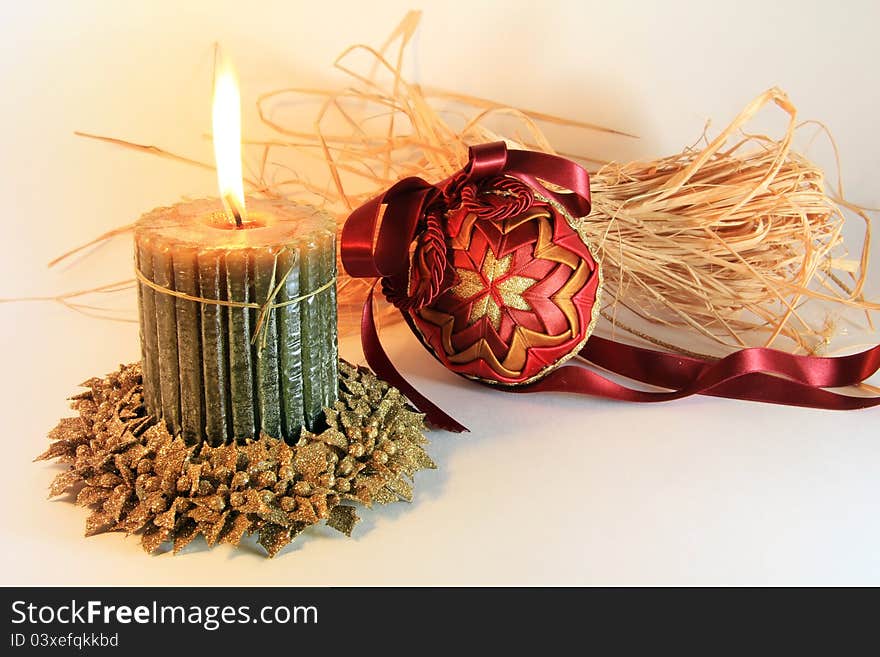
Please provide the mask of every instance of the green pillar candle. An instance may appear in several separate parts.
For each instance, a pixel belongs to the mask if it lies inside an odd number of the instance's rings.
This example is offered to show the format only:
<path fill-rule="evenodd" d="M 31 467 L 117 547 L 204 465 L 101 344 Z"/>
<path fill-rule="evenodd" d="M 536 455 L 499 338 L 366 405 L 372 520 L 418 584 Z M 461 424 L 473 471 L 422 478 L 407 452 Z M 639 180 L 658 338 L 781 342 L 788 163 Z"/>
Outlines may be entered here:
<path fill-rule="evenodd" d="M 334 403 L 337 392 L 337 368 L 335 221 L 326 214 L 306 205 L 248 198 L 248 216 L 240 228 L 229 222 L 218 201 L 201 200 L 154 210 L 141 218 L 135 228 L 145 399 L 149 411 L 190 443 L 207 441 L 213 444 L 253 438 L 260 433 L 295 441 L 303 427 L 318 428 L 323 421 L 323 408 Z"/>

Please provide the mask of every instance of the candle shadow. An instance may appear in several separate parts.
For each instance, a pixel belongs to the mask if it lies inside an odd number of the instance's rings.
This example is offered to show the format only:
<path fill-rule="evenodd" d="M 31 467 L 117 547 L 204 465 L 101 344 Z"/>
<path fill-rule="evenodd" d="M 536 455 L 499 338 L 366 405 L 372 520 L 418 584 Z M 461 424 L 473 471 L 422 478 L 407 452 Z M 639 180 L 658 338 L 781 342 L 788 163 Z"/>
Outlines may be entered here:
<path fill-rule="evenodd" d="M 85 485 L 80 483 L 61 494 L 48 498 L 51 503 L 63 503 L 76 505 L 76 501 L 79 493 Z M 90 507 L 82 507 L 86 512 L 90 511 Z"/>

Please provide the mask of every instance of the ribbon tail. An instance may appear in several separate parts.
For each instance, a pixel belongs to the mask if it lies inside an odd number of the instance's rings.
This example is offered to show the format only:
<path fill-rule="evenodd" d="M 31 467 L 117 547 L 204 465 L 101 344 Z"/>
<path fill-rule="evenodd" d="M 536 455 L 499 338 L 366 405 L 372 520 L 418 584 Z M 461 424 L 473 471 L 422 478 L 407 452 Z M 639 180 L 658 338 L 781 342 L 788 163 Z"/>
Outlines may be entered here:
<path fill-rule="evenodd" d="M 555 370 L 536 383 L 507 390 L 519 393 L 546 392 L 561 392 L 578 394 L 622 401 L 646 403 L 671 401 L 698 394 L 737 399 L 829 410 L 856 410 L 880 405 L 880 397 L 859 397 L 844 395 L 767 375 L 744 373 L 727 380 L 718 380 L 717 376 L 709 377 L 716 380 L 697 381 L 683 389 L 666 392 L 644 391 L 626 387 L 586 368 L 568 365 Z M 756 389 L 756 385 L 766 386 Z"/>
<path fill-rule="evenodd" d="M 453 432 L 465 432 L 469 430 L 415 389 L 394 366 L 383 347 L 379 338 L 373 308 L 375 285 L 370 290 L 364 305 L 362 314 L 361 333 L 362 346 L 366 360 L 376 375 L 401 391 L 419 411 L 425 414 L 427 421 L 431 426 Z"/>
<path fill-rule="evenodd" d="M 667 388 L 678 388 L 686 385 L 717 360 L 707 360 L 673 354 L 616 342 L 593 335 L 580 353 L 583 358 L 605 369 L 639 381 Z M 865 351 L 845 356 L 825 357 L 795 355 L 764 348 L 754 348 L 745 350 L 753 361 L 760 362 L 762 371 L 775 373 L 797 382 L 814 387 L 830 388 L 857 385 L 880 370 L 880 345 Z"/>
<path fill-rule="evenodd" d="M 830 410 L 855 410 L 880 405 L 880 397 L 866 397 L 845 395 L 826 390 L 813 383 L 818 382 L 832 386 L 860 382 L 862 375 L 875 372 L 876 349 L 837 359 L 795 356 L 768 349 L 747 349 L 717 361 L 707 361 L 620 344 L 594 336 L 580 354 L 586 360 L 613 373 L 648 384 L 671 389 L 668 393 L 635 390 L 611 381 L 600 374 L 583 368 L 568 366 L 552 372 L 543 380 L 524 388 L 522 392 L 552 391 L 576 393 L 626 401 L 655 402 L 677 399 L 696 394 Z M 816 366 L 817 372 L 810 372 L 810 366 Z"/>

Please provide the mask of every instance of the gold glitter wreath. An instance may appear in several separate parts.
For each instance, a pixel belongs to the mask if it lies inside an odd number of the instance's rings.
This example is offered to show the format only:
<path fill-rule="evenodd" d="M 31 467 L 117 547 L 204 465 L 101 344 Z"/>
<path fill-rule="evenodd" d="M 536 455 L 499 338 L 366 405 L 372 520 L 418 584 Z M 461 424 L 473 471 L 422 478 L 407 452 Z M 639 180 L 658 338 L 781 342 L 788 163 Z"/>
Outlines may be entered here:
<path fill-rule="evenodd" d="M 306 528 L 321 521 L 348 536 L 359 519 L 354 507 L 342 501 L 356 501 L 368 506 L 412 499 L 412 479 L 417 471 L 436 467 L 423 448 L 426 443 L 423 415 L 413 411 L 401 393 L 366 370 L 339 360 L 339 401 L 326 412 L 328 428 L 317 435 L 304 430 L 295 446 L 267 436 L 239 444 L 186 446 L 181 438 L 175 438 L 145 410 L 140 364 L 128 365 L 102 379 L 94 377 L 81 385 L 88 390 L 72 398 L 72 407 L 80 415 L 64 419 L 48 434 L 52 444 L 37 460 L 56 459 L 71 466 L 56 476 L 50 487 L 50 498 L 75 489 L 76 503 L 93 509 L 86 522 L 86 536 L 108 531 L 140 533 L 143 548 L 150 554 L 170 540 L 175 554 L 201 534 L 209 546 L 219 543 L 239 544 L 245 535 L 254 533 L 271 558 Z"/>

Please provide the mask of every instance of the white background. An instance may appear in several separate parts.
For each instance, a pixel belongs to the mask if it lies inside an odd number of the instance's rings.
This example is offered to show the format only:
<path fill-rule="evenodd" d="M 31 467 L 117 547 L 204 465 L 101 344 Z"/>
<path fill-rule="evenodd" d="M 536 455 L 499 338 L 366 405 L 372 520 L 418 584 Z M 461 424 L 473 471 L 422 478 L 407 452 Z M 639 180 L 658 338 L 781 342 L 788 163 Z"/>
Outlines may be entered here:
<path fill-rule="evenodd" d="M 441 470 L 417 475 L 416 502 L 367 512 L 351 540 L 323 528 L 309 532 L 271 562 L 254 549 L 208 551 L 199 542 L 181 555 L 144 556 L 136 539 L 113 534 L 82 539 L 85 512 L 65 500 L 43 501 L 56 466 L 32 463 L 78 382 L 139 357 L 136 325 L 92 320 L 51 304 L 1 304 L 3 461 L 0 465 L 0 584 L 831 584 L 880 583 L 880 440 L 877 411 L 838 414 L 700 398 L 663 405 L 639 406 L 559 396 L 507 396 L 468 384 L 443 371 L 400 327 L 390 332 L 391 351 L 421 387 L 473 430 L 465 436 L 435 433 L 430 451 Z M 378 45 L 411 5 L 406 2 L 81 2 L 3 2 L 0 14 L 0 201 L 5 207 L 0 297 L 49 294 L 129 277 L 129 242 L 121 239 L 70 268 L 46 271 L 46 260 L 76 244 L 179 197 L 214 193 L 211 173 L 76 138 L 75 129 L 117 135 L 208 160 L 211 43 L 220 39 L 237 60 L 244 86 L 246 127 L 256 122 L 250 103 L 259 92 L 282 86 L 326 83 L 334 56 L 355 41 Z M 821 118 L 833 132 L 840 147 L 848 196 L 855 202 L 880 207 L 877 125 L 880 6 L 875 2 L 506 2 L 428 2 L 407 72 L 422 82 L 639 133 L 640 140 L 577 138 L 576 146 L 612 158 L 656 157 L 695 142 L 708 118 L 719 128 L 754 96 L 775 83 L 787 90 L 805 118 Z M 828 148 L 816 144 L 809 154 L 831 166 Z M 778 130 L 782 118 L 771 111 L 759 126 Z M 358 342 L 346 340 L 342 354 L 359 360 Z"/>

